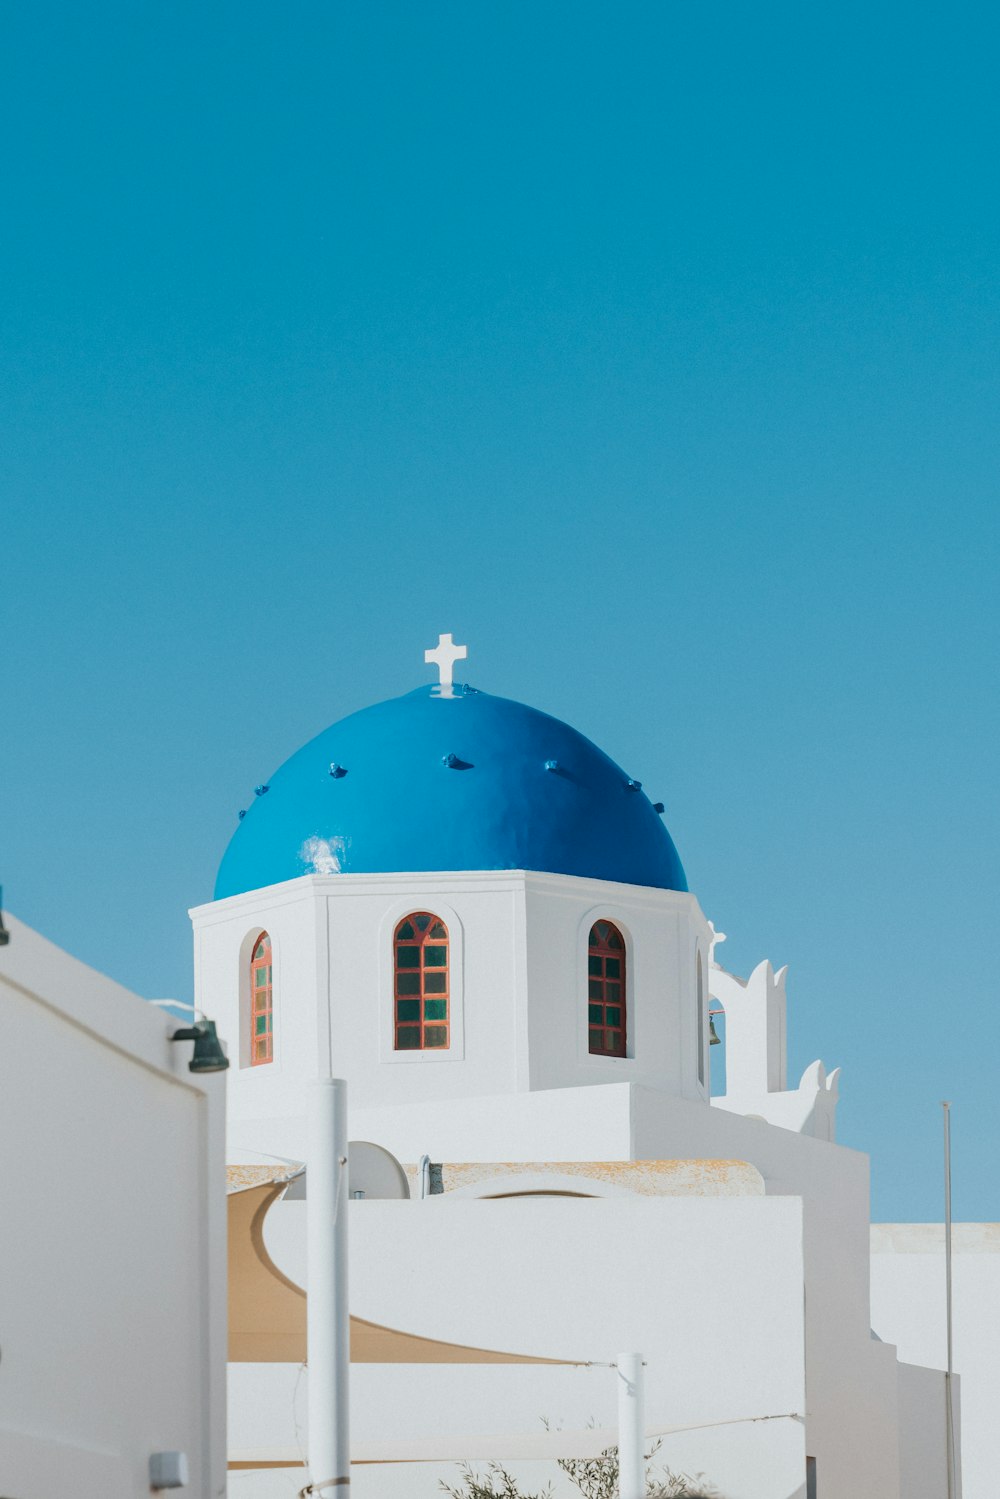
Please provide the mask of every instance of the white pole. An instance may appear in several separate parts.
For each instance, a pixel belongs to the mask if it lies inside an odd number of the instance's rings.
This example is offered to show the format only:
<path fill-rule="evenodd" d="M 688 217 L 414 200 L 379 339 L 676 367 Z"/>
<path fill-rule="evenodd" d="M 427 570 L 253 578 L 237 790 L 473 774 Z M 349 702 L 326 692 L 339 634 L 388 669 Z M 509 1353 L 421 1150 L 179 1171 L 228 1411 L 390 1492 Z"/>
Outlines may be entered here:
<path fill-rule="evenodd" d="M 346 1082 L 338 1079 L 322 1079 L 312 1085 L 309 1102 L 310 1135 L 306 1177 L 308 1270 L 307 1303 L 309 1492 L 318 1499 L 334 1499 L 335 1494 L 342 1496 L 350 1489 L 349 1406 L 349 1353 L 350 1335 L 347 1268 L 347 1200 L 348 1196 Z"/>
<path fill-rule="evenodd" d="M 946 1322 L 946 1364 L 945 1387 L 946 1409 L 946 1462 L 948 1499 L 955 1499 L 955 1444 L 953 1390 L 953 1303 L 952 1280 L 952 1224 L 950 1102 L 942 1101 L 944 1133 L 944 1175 Z"/>
<path fill-rule="evenodd" d="M 619 1499 L 645 1499 L 646 1490 L 644 1440 L 644 1404 L 643 1361 L 641 1353 L 621 1354 L 617 1361 L 618 1395 L 618 1417 Z"/>

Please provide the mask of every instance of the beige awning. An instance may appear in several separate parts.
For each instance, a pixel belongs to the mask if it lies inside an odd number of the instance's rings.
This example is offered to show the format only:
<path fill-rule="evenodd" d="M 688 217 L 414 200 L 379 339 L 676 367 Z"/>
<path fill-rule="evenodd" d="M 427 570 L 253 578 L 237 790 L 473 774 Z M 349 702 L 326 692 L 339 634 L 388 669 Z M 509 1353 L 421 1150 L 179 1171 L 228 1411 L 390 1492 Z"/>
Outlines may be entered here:
<path fill-rule="evenodd" d="M 288 1185 L 287 1177 L 232 1192 L 228 1197 L 229 1358 L 230 1362 L 307 1362 L 306 1293 L 276 1267 L 264 1244 L 263 1227 L 267 1211 Z M 565 1364 L 574 1362 L 478 1348 L 422 1337 L 351 1316 L 351 1361 L 356 1363 L 485 1364 Z"/>

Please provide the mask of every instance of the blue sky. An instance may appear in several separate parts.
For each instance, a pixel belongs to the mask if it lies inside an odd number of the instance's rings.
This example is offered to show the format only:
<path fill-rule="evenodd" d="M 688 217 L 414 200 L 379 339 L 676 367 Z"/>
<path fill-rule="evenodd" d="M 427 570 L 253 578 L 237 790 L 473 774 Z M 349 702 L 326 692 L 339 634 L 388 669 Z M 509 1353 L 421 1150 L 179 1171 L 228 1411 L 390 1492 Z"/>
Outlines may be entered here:
<path fill-rule="evenodd" d="M 871 1151 L 877 1217 L 939 1216 L 939 1098 L 954 1099 L 956 1217 L 1000 1219 L 992 1162 L 1000 1151 L 992 1068 L 998 1049 L 997 740 L 998 32 L 993 6 L 432 4 L 246 3 L 8 7 L 0 68 L 4 184 L 0 250 L 0 531 L 2 866 L 9 908 L 78 955 L 147 995 L 191 995 L 188 907 L 209 898 L 218 861 L 253 785 L 334 718 L 427 680 L 421 652 L 445 629 L 469 644 L 468 679 L 568 718 L 662 798 L 694 892 L 729 940 L 719 956 L 744 973 L 762 957 L 789 964 L 791 1071 L 819 1056 L 844 1068 L 840 1139 Z"/>

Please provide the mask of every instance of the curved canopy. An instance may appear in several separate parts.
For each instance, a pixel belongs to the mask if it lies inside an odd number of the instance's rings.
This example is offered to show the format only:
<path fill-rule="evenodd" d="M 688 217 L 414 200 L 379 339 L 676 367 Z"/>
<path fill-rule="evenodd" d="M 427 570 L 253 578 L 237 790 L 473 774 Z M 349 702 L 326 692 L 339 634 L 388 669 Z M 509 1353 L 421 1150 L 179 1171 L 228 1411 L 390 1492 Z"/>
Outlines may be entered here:
<path fill-rule="evenodd" d="M 228 1203 L 229 1362 L 307 1362 L 306 1293 L 277 1268 L 267 1251 L 263 1235 L 264 1220 L 271 1205 L 288 1187 L 287 1177 L 230 1193 Z M 563 1364 L 571 1361 L 543 1358 L 471 1347 L 426 1338 L 351 1316 L 351 1361 L 357 1363 Z"/>

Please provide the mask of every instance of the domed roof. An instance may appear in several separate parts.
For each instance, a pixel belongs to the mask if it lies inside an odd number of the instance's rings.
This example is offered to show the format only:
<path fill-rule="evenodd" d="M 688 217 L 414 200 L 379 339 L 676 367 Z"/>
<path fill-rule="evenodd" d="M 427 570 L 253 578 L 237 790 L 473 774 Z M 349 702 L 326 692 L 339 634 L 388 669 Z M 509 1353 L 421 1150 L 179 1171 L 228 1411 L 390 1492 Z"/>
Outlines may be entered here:
<path fill-rule="evenodd" d="M 523 869 L 686 891 L 684 870 L 669 833 L 642 788 L 590 741 L 562 721 L 514 701 L 456 685 L 453 693 L 427 686 L 360 711 L 329 727 L 293 755 L 258 792 L 234 834 L 218 870 L 216 900 L 311 873 L 336 874 Z"/>

